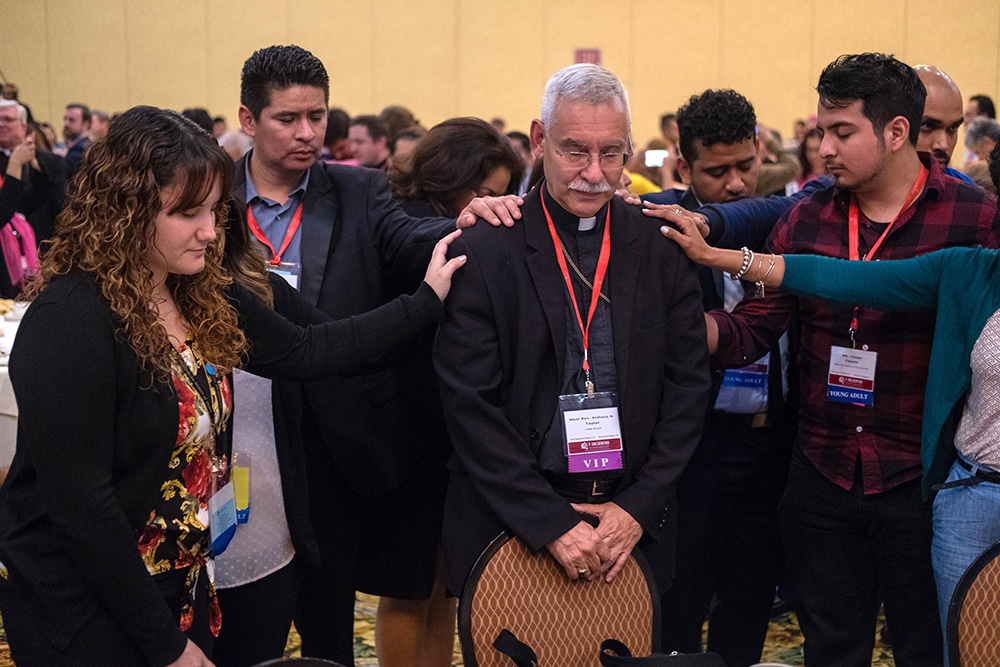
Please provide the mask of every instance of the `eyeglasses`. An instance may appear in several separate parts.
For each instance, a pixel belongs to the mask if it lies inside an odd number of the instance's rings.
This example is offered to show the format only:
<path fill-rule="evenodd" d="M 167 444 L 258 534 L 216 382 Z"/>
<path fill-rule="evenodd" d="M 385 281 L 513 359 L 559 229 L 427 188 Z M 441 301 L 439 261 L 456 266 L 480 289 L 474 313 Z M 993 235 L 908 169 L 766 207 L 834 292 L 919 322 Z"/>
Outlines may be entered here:
<path fill-rule="evenodd" d="M 555 154 L 560 157 L 567 167 L 582 170 L 588 168 L 595 156 L 589 152 L 571 151 L 562 151 L 553 147 Z M 627 151 L 613 152 L 601 153 L 597 155 L 598 164 L 602 170 L 618 169 L 623 167 L 632 155 L 632 153 Z"/>

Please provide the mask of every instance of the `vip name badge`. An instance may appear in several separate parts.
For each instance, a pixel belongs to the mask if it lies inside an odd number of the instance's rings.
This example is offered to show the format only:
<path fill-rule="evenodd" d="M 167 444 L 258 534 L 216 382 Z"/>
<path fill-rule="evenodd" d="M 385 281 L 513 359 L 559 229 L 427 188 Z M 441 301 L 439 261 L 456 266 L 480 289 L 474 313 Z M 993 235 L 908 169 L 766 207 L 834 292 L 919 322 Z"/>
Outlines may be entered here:
<path fill-rule="evenodd" d="M 562 412 L 568 468 L 569 473 L 589 473 L 622 469 L 622 439 L 618 408 L 614 403 L 613 393 L 596 393 L 594 397 L 589 397 L 585 394 L 560 396 L 560 408 Z M 602 405 L 601 407 L 585 407 L 589 404 Z"/>
<path fill-rule="evenodd" d="M 873 406 L 874 382 L 877 359 L 877 352 L 832 346 L 828 380 L 827 400 L 834 402 L 845 403 L 868 407 Z"/>

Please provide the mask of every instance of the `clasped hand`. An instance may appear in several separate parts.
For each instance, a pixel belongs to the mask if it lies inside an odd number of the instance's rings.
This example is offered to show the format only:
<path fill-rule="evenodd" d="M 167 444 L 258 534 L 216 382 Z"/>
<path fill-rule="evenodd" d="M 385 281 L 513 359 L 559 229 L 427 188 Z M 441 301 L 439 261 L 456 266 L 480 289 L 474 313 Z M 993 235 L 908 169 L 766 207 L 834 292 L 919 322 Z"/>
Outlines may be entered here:
<path fill-rule="evenodd" d="M 7 175 L 19 179 L 22 177 L 22 166 L 29 163 L 35 171 L 40 171 L 40 167 L 35 154 L 35 147 L 32 136 L 30 134 L 25 140 L 17 145 L 12 151 L 8 162 Z"/>
<path fill-rule="evenodd" d="M 592 581 L 602 576 L 610 583 L 621 570 L 635 545 L 642 536 L 642 527 L 631 515 L 615 503 L 599 504 L 572 504 L 576 511 L 598 516 L 599 523 L 596 529 L 583 521 L 547 545 L 547 549 L 563 568 L 571 580 L 582 578 Z"/>

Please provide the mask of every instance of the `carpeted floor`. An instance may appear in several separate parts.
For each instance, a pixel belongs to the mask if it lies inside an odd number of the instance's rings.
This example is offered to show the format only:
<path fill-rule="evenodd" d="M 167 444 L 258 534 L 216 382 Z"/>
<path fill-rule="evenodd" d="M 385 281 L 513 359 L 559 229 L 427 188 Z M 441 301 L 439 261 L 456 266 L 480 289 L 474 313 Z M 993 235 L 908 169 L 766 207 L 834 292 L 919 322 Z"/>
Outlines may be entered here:
<path fill-rule="evenodd" d="M 777 662 L 795 666 L 802 665 L 802 637 L 793 612 L 780 615 L 771 622 L 761 662 Z M 376 667 L 378 663 L 374 648 L 374 622 L 377 598 L 361 594 L 358 598 L 355 614 L 355 645 L 356 667 Z M 894 667 L 891 651 L 878 640 L 873 654 L 872 667 Z M 286 650 L 286 655 L 299 655 L 299 637 L 293 628 Z M 456 640 L 453 664 L 458 667 L 463 665 L 460 649 Z"/>
<path fill-rule="evenodd" d="M 781 615 L 771 622 L 761 662 L 777 662 L 795 666 L 802 665 L 802 653 L 801 649 L 802 637 L 793 613 L 789 612 Z M 377 667 L 377 660 L 374 647 L 374 623 L 377 598 L 365 595 L 359 595 L 355 615 L 355 645 L 356 667 Z M 872 667 L 894 667 L 891 650 L 878 641 L 873 656 Z M 0 626 L 0 667 L 10 667 L 14 664 L 10 659 L 5 636 Z M 288 656 L 299 655 L 300 640 L 294 628 L 290 634 L 286 650 Z M 463 663 L 457 640 L 453 662 L 456 667 L 462 667 Z"/>

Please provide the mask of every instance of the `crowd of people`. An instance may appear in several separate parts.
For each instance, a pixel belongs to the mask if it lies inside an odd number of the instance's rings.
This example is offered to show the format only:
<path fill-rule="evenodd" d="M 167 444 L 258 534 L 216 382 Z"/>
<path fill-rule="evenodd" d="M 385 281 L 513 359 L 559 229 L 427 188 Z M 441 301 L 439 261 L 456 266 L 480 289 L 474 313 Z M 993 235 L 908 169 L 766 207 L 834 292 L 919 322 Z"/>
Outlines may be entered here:
<path fill-rule="evenodd" d="M 873 53 L 839 57 L 820 73 L 818 110 L 787 142 L 757 119 L 752 102 L 735 90 L 704 90 L 661 119 L 661 137 L 635 148 L 627 91 L 612 73 L 595 65 L 570 65 L 551 76 L 529 132 L 503 132 L 503 121 L 455 117 L 426 129 L 404 106 L 356 116 L 331 107 L 328 71 L 313 54 L 293 45 L 255 51 L 242 66 L 238 128 L 198 107 L 178 112 L 139 106 L 113 116 L 74 102 L 66 107 L 60 145 L 6 84 L 0 106 L 1 296 L 32 299 L 11 353 L 9 371 L 20 408 L 16 453 L 0 492 L 0 612 L 17 665 L 249 666 L 281 655 L 293 620 L 305 655 L 354 664 L 353 614 L 357 590 L 379 596 L 375 646 L 381 666 L 451 664 L 457 596 L 483 549 L 504 529 L 556 560 L 569 580 L 612 581 L 634 548 L 646 556 L 661 594 L 663 650 L 716 652 L 732 667 L 758 662 L 779 583 L 798 613 L 807 667 L 869 665 L 881 606 L 899 667 L 947 664 L 943 622 L 963 569 L 1000 537 L 992 509 L 1000 476 L 996 447 L 996 250 L 999 246 L 1000 131 L 990 99 L 977 94 L 965 108 L 957 84 L 942 70 Z M 965 173 L 950 166 L 961 125 L 966 125 Z"/>

